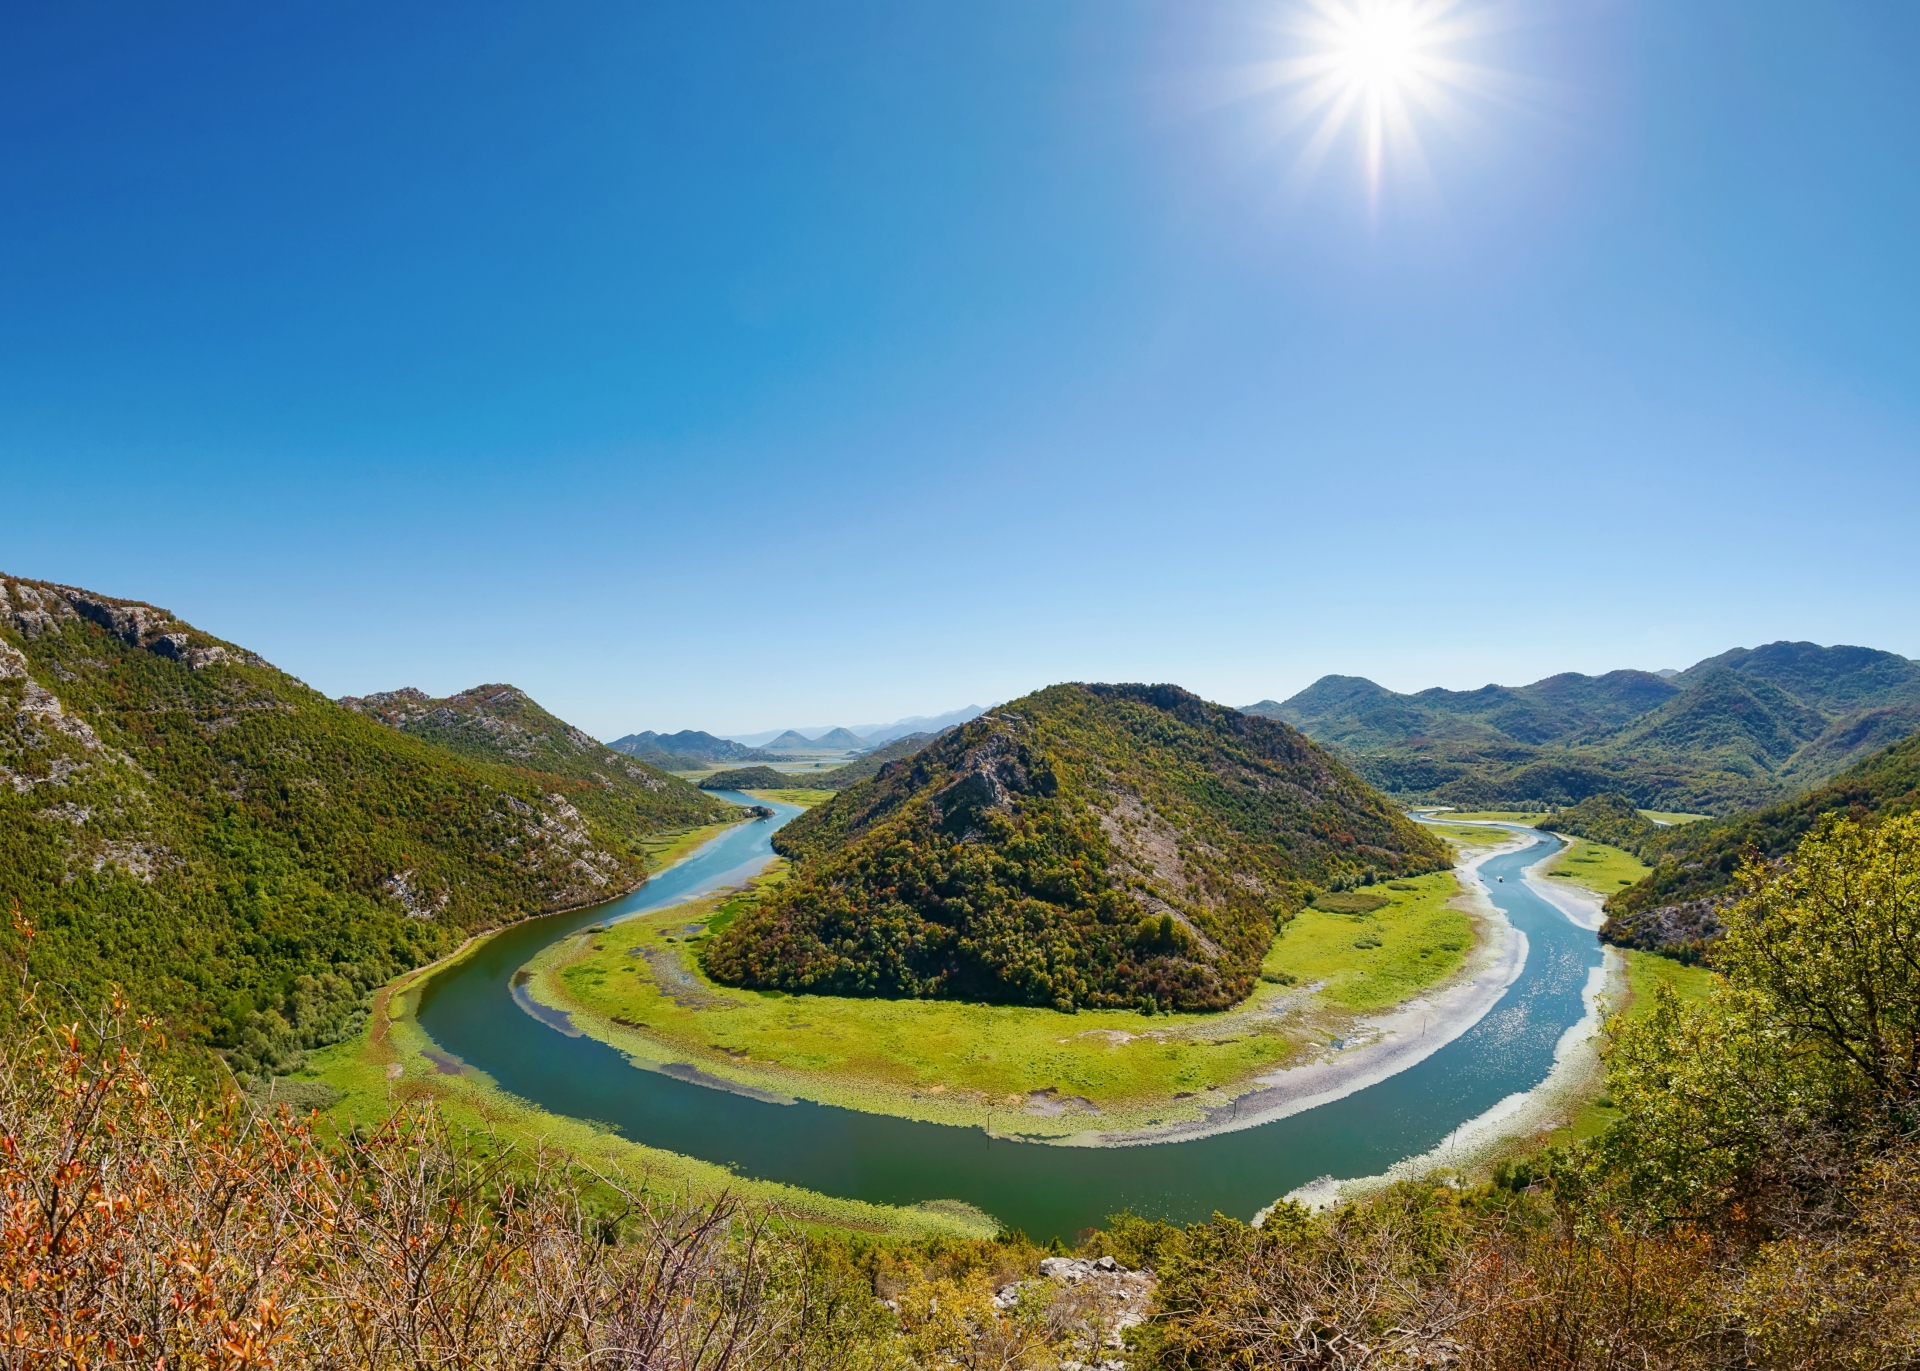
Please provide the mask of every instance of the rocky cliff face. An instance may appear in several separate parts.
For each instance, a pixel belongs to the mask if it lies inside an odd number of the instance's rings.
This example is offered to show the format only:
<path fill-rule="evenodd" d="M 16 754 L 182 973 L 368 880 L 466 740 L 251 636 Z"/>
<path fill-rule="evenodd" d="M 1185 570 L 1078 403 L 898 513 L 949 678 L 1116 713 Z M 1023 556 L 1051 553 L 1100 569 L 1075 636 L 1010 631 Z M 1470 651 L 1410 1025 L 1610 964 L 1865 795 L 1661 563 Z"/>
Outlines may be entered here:
<path fill-rule="evenodd" d="M 0 614 L 23 636 L 32 640 L 82 618 L 97 624 L 131 647 L 141 648 L 195 670 L 229 661 L 252 665 L 265 665 L 261 659 L 194 629 L 167 611 L 142 602 L 113 599 L 76 588 L 43 582 L 0 580 Z"/>

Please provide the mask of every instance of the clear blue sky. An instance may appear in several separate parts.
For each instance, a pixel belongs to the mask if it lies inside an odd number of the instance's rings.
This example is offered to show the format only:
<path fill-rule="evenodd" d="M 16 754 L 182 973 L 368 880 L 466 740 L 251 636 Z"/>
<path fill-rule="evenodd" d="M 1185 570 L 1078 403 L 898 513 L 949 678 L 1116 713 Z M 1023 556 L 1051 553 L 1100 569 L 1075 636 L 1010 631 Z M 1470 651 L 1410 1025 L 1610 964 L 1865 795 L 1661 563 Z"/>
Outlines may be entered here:
<path fill-rule="evenodd" d="M 1502 74 L 1416 126 L 1425 165 L 1390 155 L 1374 195 L 1351 127 L 1310 177 L 1279 93 L 1244 95 L 1248 67 L 1299 53 L 1289 5 L 1073 0 L 946 3 L 431 5 L 382 3 L 12 5 L 0 17 L 0 569 L 158 602 L 333 693 L 509 680 L 603 737 L 641 728 L 731 730 L 875 720 L 1009 697 L 1059 679 L 1174 680 L 1229 704 L 1288 694 L 1326 672 L 1365 674 L 1401 689 L 1666 665 L 1781 637 L 1920 649 L 1920 4 L 1519 0 L 1449 53 Z"/>

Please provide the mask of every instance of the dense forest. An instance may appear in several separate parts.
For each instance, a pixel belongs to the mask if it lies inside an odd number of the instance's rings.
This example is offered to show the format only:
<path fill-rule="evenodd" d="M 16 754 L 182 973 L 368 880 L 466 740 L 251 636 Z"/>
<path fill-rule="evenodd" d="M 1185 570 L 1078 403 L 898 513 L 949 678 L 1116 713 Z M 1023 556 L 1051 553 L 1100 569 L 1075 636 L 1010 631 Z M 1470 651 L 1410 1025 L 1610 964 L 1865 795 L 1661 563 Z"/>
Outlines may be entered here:
<path fill-rule="evenodd" d="M 1138 1005 L 1191 1009 L 1221 1008 L 1246 996 L 1275 929 L 1320 888 L 1438 869 L 1449 861 L 1443 847 L 1325 752 L 1286 726 L 1213 705 L 1172 686 L 1062 685 L 1008 703 L 946 734 L 911 758 L 895 761 L 785 827 L 774 842 L 795 863 L 792 878 L 712 941 L 703 955 L 710 974 L 728 983 L 847 994 L 955 997 L 1073 1007 Z"/>
<path fill-rule="evenodd" d="M 1615 671 L 1595 678 L 1568 672 L 1524 687 L 1489 686 L 1465 693 L 1435 689 L 1402 696 L 1363 678 L 1328 676 L 1284 702 L 1262 701 L 1248 711 L 1290 722 L 1323 744 L 1335 746 L 1365 779 L 1398 798 L 1474 807 L 1566 807 L 1599 793 L 1620 793 L 1641 807 L 1728 815 L 1786 798 L 1827 780 L 1854 762 L 1920 730 L 1920 665 L 1895 654 L 1864 648 L 1781 642 L 1754 649 L 1735 649 L 1678 673 Z"/>
<path fill-rule="evenodd" d="M 1725 915 L 1743 865 L 1750 860 L 1779 861 L 1786 857 L 1828 814 L 1843 814 L 1862 821 L 1906 814 L 1920 808 L 1920 736 L 1897 743 L 1856 764 L 1826 784 L 1798 798 L 1723 821 L 1686 824 L 1645 834 L 1628 848 L 1655 868 L 1645 879 L 1608 899 L 1602 937 L 1620 944 L 1692 959 L 1725 930 Z M 1571 826 L 1567 831 L 1596 836 Z"/>
<path fill-rule="evenodd" d="M 539 911 L 603 900 L 645 879 L 645 836 L 722 818 L 726 808 L 682 781 L 642 768 L 596 776 L 539 754 L 520 761 L 468 746 L 465 756 L 329 700 L 251 654 L 151 606 L 46 583 L 0 579 L 0 906 L 17 903 L 37 926 L 29 972 L 89 1005 L 118 985 L 141 1010 L 161 1015 L 180 1039 L 219 1048 L 239 1072 L 291 1069 L 305 1048 L 340 1039 L 357 1029 L 368 992 L 401 971 L 448 951 L 470 932 Z"/>

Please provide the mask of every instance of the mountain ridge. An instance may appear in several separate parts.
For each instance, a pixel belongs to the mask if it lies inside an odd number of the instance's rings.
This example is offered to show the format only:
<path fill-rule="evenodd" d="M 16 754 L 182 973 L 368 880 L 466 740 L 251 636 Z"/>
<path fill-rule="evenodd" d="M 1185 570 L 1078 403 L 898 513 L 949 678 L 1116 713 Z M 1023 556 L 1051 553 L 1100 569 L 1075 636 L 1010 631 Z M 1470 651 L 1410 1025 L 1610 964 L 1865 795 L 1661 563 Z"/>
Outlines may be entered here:
<path fill-rule="evenodd" d="M 603 744 L 544 709 L 525 692 L 509 684 L 491 682 L 437 700 L 414 688 L 339 699 L 338 704 L 474 761 L 510 766 L 569 781 L 576 803 L 584 803 L 609 823 L 643 831 L 666 811 L 678 820 L 701 815 L 708 823 L 724 816 L 690 783 Z"/>
<path fill-rule="evenodd" d="M 696 770 L 717 762 L 747 762 L 764 759 L 757 751 L 734 740 L 723 738 L 698 730 L 683 730 L 674 734 L 663 735 L 650 731 L 626 735 L 606 745 L 613 750 L 635 758 L 662 771 Z"/>
<path fill-rule="evenodd" d="M 1292 724 L 1343 753 L 1369 781 L 1402 798 L 1477 807 L 1523 804 L 1567 805 L 1599 793 L 1622 792 L 1644 807 L 1694 809 L 1723 814 L 1760 805 L 1818 784 L 1875 749 L 1920 730 L 1920 663 L 1876 649 L 1784 641 L 1728 651 L 1671 674 L 1622 669 L 1595 677 L 1566 672 L 1520 687 L 1490 685 L 1473 691 L 1426 690 L 1403 696 L 1362 677 L 1325 676 L 1284 702 L 1262 701 L 1245 709 Z"/>

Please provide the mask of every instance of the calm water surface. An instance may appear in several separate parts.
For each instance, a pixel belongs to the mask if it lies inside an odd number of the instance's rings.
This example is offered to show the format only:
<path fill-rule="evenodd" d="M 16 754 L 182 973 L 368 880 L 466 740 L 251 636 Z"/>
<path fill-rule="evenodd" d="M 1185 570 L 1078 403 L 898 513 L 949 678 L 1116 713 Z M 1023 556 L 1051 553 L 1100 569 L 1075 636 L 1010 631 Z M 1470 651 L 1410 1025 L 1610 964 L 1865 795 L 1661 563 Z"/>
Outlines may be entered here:
<path fill-rule="evenodd" d="M 590 1038 L 568 1036 L 515 1006 L 512 975 L 544 946 L 589 924 L 635 914 L 744 881 L 771 859 L 770 837 L 801 809 L 774 804 L 775 818 L 739 824 L 629 896 L 598 908 L 530 920 L 497 934 L 467 961 L 435 978 L 423 991 L 418 1019 L 440 1048 L 490 1076 L 503 1089 L 554 1113 L 604 1122 L 634 1141 L 734 1167 L 739 1173 L 860 1200 L 903 1206 L 934 1199 L 961 1199 L 1036 1237 L 1071 1236 L 1122 1209 L 1177 1221 L 1202 1219 L 1216 1210 L 1246 1219 L 1293 1187 L 1326 1174 L 1344 1178 L 1377 1174 L 1399 1159 L 1425 1151 L 1511 1093 L 1531 1089 L 1547 1076 L 1559 1036 L 1584 1015 L 1583 988 L 1602 954 L 1597 940 L 1524 885 L 1520 872 L 1562 844 L 1544 833 L 1525 851 L 1494 858 L 1481 867 L 1495 902 L 1529 941 L 1525 969 L 1485 1018 L 1425 1061 L 1344 1099 L 1255 1128 L 1191 1141 L 1100 1149 L 995 1140 L 981 1130 L 918 1122 L 809 1103 L 768 1104 L 635 1067 L 613 1048 Z"/>

